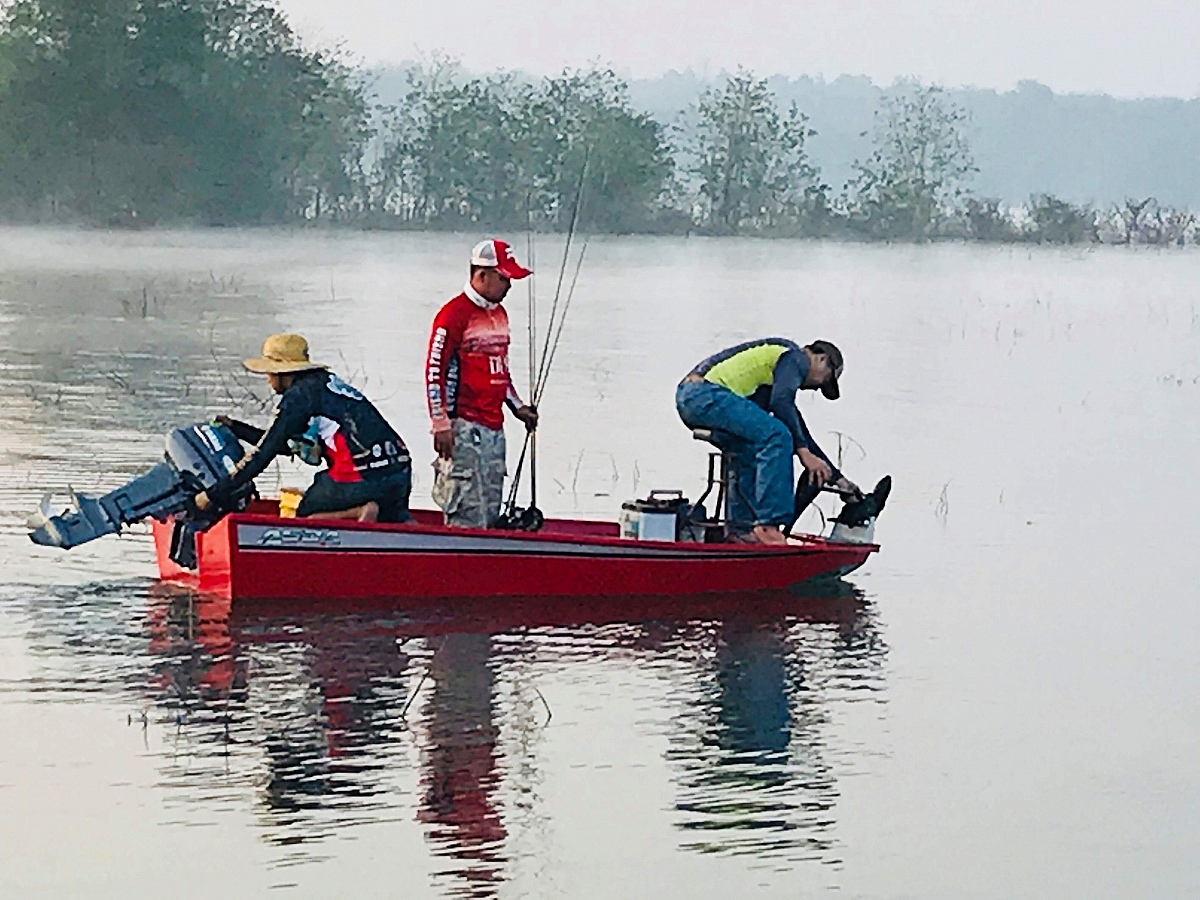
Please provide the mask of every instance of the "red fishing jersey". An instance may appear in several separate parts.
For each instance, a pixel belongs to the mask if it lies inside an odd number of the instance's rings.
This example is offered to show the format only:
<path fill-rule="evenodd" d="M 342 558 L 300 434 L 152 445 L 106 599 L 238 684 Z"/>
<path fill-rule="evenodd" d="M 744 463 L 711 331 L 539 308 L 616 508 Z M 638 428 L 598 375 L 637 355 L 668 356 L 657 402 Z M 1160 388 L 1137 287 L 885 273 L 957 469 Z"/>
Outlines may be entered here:
<path fill-rule="evenodd" d="M 445 304 L 434 319 L 426 362 L 426 387 L 433 432 L 449 429 L 453 418 L 462 418 L 494 430 L 503 428 L 503 405 L 507 400 L 515 406 L 522 405 L 510 377 L 508 361 L 510 330 L 506 311 L 501 304 L 486 301 L 468 286 L 466 290 Z"/>

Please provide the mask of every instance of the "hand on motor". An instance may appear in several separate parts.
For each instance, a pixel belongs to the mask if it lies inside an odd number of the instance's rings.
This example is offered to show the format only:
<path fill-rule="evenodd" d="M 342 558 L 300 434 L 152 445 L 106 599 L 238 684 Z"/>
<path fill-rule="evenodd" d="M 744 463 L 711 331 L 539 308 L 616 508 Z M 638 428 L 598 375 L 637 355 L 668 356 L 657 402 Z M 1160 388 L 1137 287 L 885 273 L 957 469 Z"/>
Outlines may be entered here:
<path fill-rule="evenodd" d="M 214 415 L 213 421 L 217 424 L 229 427 L 233 425 L 235 420 L 228 416 L 223 414 Z"/>
<path fill-rule="evenodd" d="M 434 432 L 434 448 L 439 457 L 446 459 L 453 459 L 454 438 L 452 429 L 446 429 Z"/>
<path fill-rule="evenodd" d="M 829 464 L 806 448 L 801 448 L 796 452 L 805 471 L 804 476 L 809 483 L 819 485 L 825 485 L 833 475 Z"/>
<path fill-rule="evenodd" d="M 855 499 L 862 499 L 863 493 L 857 485 L 843 476 L 835 483 L 835 487 L 840 491 L 852 494 Z"/>
<path fill-rule="evenodd" d="M 227 477 L 220 480 L 206 490 L 201 492 L 194 497 L 192 503 L 199 512 L 213 511 L 220 512 L 234 510 L 234 503 L 231 493 L 231 479 Z"/>
<path fill-rule="evenodd" d="M 532 431 L 536 430 L 538 423 L 538 412 L 535 406 L 529 405 L 525 405 L 515 409 L 514 414 L 519 420 L 525 424 L 527 430 Z"/>

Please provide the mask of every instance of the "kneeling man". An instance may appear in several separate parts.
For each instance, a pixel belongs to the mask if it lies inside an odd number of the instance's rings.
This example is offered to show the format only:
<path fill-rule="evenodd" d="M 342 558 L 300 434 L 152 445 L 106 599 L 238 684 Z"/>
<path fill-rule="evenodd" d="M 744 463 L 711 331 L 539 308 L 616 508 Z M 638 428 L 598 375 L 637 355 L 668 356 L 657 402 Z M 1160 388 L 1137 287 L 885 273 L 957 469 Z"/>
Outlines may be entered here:
<path fill-rule="evenodd" d="M 197 508 L 225 507 L 235 490 L 260 474 L 277 455 L 295 453 L 314 465 L 324 460 L 328 467 L 319 472 L 298 506 L 297 517 L 316 516 L 363 521 L 408 522 L 411 485 L 411 462 L 405 443 L 368 399 L 325 367 L 310 361 L 307 341 L 297 334 L 277 334 L 266 338 L 261 357 L 244 360 L 248 371 L 265 375 L 273 391 L 281 396 L 274 419 L 266 432 L 223 416 L 217 420 L 230 427 L 241 441 L 258 445 L 245 455 L 234 472 L 194 499 Z"/>

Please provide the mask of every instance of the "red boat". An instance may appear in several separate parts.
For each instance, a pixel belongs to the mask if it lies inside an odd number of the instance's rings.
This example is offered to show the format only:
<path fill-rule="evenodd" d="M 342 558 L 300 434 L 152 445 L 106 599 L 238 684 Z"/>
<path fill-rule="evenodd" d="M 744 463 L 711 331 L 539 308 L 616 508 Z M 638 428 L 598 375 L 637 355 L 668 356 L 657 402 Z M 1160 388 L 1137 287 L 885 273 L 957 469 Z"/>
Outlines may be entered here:
<path fill-rule="evenodd" d="M 444 528 L 440 512 L 415 510 L 413 522 L 402 525 L 365 524 L 336 520 L 280 518 L 275 501 L 255 501 L 246 512 L 228 515 L 197 539 L 197 570 L 182 569 L 169 558 L 173 523 L 153 522 L 160 577 L 234 599 L 299 599 L 360 600 L 374 598 L 416 598 L 537 596 L 672 595 L 759 590 L 788 590 L 819 576 L 838 576 L 860 567 L 878 545 L 834 542 L 816 536 L 798 535 L 785 547 L 739 544 L 621 539 L 617 523 L 548 519 L 538 533 Z"/>

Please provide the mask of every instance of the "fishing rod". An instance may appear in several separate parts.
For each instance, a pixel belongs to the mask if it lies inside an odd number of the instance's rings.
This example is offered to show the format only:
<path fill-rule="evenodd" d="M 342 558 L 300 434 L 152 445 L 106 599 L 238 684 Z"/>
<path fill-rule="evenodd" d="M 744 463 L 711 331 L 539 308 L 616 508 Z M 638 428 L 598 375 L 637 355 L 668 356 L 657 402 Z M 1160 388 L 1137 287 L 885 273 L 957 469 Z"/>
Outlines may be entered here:
<path fill-rule="evenodd" d="M 570 261 L 570 252 L 580 218 L 590 160 L 590 148 L 586 148 L 554 294 L 540 357 L 536 348 L 536 297 L 532 279 L 529 288 L 530 384 L 530 403 L 537 410 L 544 394 L 551 366 L 560 342 L 566 316 L 572 301 L 590 235 L 585 236 L 574 270 L 565 300 L 559 312 L 562 291 Z M 501 519 L 502 526 L 534 531 L 540 529 L 544 519 L 536 504 L 536 430 L 527 430 Z M 527 454 L 530 460 L 530 507 L 523 510 L 516 507 L 516 498 Z M 528 246 L 531 258 L 533 253 L 533 236 L 531 227 L 527 233 Z"/>
<path fill-rule="evenodd" d="M 529 355 L 529 396 L 535 410 L 537 409 L 537 358 L 535 350 L 537 339 L 537 309 L 534 279 L 535 275 L 531 274 L 528 287 Z M 526 434 L 530 449 L 530 510 L 537 510 L 537 440 L 535 431 L 526 430 Z M 535 245 L 530 208 L 527 204 L 527 252 L 531 272 L 536 272 Z M 520 466 L 514 482 L 514 492 L 509 504 L 515 508 L 515 483 L 519 480 Z"/>

